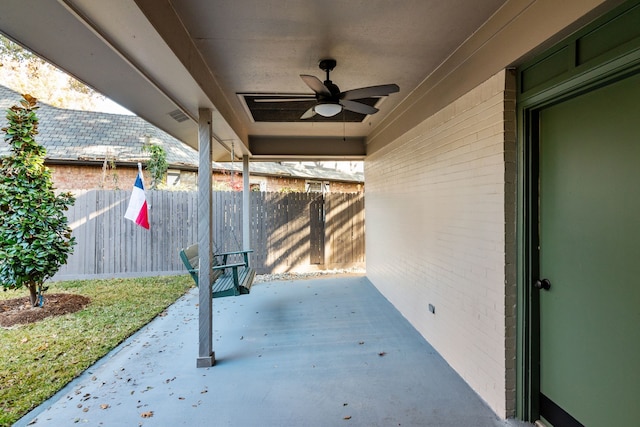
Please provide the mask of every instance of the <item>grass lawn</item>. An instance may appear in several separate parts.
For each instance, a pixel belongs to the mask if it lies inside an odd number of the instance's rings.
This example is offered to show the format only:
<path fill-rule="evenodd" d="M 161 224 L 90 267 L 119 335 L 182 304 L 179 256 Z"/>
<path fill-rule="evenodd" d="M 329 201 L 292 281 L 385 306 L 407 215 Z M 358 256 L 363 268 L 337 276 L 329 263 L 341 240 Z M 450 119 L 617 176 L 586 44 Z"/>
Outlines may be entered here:
<path fill-rule="evenodd" d="M 170 276 L 147 278 L 72 281 L 52 283 L 47 293 L 77 293 L 91 298 L 92 302 L 85 308 L 75 313 L 45 319 L 39 322 L 8 329 L 0 328 L 0 426 L 8 426 L 50 397 L 124 340 L 150 321 L 192 287 L 193 282 L 189 276 Z M 28 296 L 28 291 L 24 289 L 19 291 L 0 292 L 0 300 Z"/>

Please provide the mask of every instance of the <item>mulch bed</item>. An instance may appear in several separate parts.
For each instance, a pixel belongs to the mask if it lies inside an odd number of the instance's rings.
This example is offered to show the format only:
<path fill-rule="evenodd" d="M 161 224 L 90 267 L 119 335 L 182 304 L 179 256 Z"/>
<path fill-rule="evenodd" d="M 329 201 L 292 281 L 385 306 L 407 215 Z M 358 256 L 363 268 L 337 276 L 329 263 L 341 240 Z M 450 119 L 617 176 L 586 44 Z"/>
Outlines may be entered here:
<path fill-rule="evenodd" d="M 43 307 L 31 307 L 28 296 L 6 300 L 0 300 L 0 327 L 8 328 L 17 325 L 26 324 L 36 322 L 49 317 L 62 315 L 75 312 L 80 310 L 90 303 L 90 298 L 81 295 L 73 294 L 57 293 L 55 294 L 44 294 L 45 301 Z"/>

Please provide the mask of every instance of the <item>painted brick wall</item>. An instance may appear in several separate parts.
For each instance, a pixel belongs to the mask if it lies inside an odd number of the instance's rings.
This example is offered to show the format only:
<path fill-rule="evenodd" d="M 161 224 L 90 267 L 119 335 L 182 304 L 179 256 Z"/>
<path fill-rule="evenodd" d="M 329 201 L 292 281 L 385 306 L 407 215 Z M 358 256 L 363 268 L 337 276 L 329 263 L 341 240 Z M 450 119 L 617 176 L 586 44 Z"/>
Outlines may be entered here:
<path fill-rule="evenodd" d="M 269 176 L 264 178 L 266 179 L 266 186 L 265 191 L 270 192 L 278 192 L 285 191 L 302 192 L 306 192 L 306 179 L 302 178 L 286 177 Z M 330 181 L 330 191 L 341 193 L 359 193 L 364 191 L 364 184 L 358 183 L 348 182 Z M 230 173 L 213 172 L 213 181 L 230 185 L 231 179 Z M 234 179 L 240 189 L 242 186 L 242 174 L 237 174 Z M 323 179 L 319 178 L 314 180 L 319 181 L 323 181 Z"/>
<path fill-rule="evenodd" d="M 46 165 L 50 168 L 55 187 L 60 190 L 122 189 L 127 190 L 131 189 L 138 171 L 136 167 L 118 167 L 114 169 L 108 168 L 105 170 L 100 166 L 53 165 Z M 150 175 L 145 171 L 143 171 L 145 184 L 148 188 L 151 182 Z"/>
<path fill-rule="evenodd" d="M 52 165 L 47 165 L 51 170 L 55 187 L 60 190 L 122 189 L 127 190 L 133 185 L 137 172 L 137 168 L 125 167 L 108 168 L 105 170 L 100 166 Z M 278 192 L 285 189 L 300 192 L 305 192 L 305 179 L 285 177 L 267 177 L 267 186 L 266 191 L 273 192 Z M 330 187 L 332 192 L 349 193 L 359 193 L 364 191 L 364 184 L 332 181 Z M 197 187 L 197 173 L 189 171 L 180 171 L 180 182 L 181 188 L 191 190 Z M 231 178 L 230 174 L 213 171 L 213 183 L 224 183 L 225 187 L 230 184 Z M 242 189 L 242 175 L 238 174 L 233 178 L 239 189 Z M 149 189 L 151 179 L 146 169 L 144 172 L 145 184 Z"/>
<path fill-rule="evenodd" d="M 367 275 L 380 291 L 386 296 L 469 384 L 501 417 L 513 416 L 515 407 L 515 104 L 514 80 L 510 71 L 502 71 L 406 133 L 391 144 L 367 157 L 365 165 L 367 227 L 366 232 Z M 435 307 L 435 315 L 429 312 L 429 303 Z"/>
<path fill-rule="evenodd" d="M 106 171 L 102 166 L 66 165 L 47 165 L 51 170 L 55 188 L 62 191 L 79 190 L 94 190 L 98 189 L 111 190 L 130 190 L 134 184 L 138 171 L 137 167 L 123 167 L 121 166 L 114 168 L 107 167 Z M 186 171 L 182 170 L 180 173 L 180 182 L 178 187 L 174 187 L 174 189 L 187 190 L 193 190 L 197 188 L 197 173 L 192 171 Z M 151 182 L 151 177 L 147 170 L 143 169 L 144 183 L 146 189 L 150 188 Z"/>

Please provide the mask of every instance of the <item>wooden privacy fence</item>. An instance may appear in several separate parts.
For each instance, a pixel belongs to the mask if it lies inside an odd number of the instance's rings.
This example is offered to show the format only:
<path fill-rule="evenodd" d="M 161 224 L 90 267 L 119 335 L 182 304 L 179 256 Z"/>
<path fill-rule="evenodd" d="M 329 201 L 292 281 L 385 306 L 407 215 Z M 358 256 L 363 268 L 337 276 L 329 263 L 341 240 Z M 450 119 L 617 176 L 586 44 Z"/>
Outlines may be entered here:
<path fill-rule="evenodd" d="M 94 277 L 129 277 L 180 273 L 185 270 L 177 252 L 182 248 L 197 242 L 197 192 L 146 191 L 151 227 L 148 231 L 123 218 L 131 191 L 90 190 L 75 193 L 76 203 L 66 214 L 77 243 L 66 265 L 61 268 L 54 280 Z M 332 193 L 323 195 L 316 193 L 275 193 L 251 192 L 250 219 L 251 263 L 259 274 L 279 272 L 356 267 L 365 267 L 364 227 L 364 196 L 360 194 Z M 214 192 L 213 236 L 215 252 L 238 250 L 242 245 L 242 194 L 237 192 Z"/>

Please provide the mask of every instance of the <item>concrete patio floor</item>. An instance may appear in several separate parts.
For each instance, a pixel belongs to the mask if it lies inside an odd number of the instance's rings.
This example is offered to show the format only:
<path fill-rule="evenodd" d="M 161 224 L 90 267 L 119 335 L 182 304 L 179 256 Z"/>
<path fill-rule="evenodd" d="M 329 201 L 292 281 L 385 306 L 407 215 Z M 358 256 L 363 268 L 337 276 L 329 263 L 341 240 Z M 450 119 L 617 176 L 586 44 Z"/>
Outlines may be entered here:
<path fill-rule="evenodd" d="M 192 290 L 151 323 L 121 345 L 52 398 L 20 420 L 16 426 L 70 426 L 74 424 L 96 426 L 440 426 L 462 427 L 524 426 L 529 424 L 500 420 L 402 316 L 362 275 L 256 284 L 249 295 L 214 299 L 214 346 L 217 362 L 213 368 L 196 368 L 198 341 L 198 290 Z"/>

